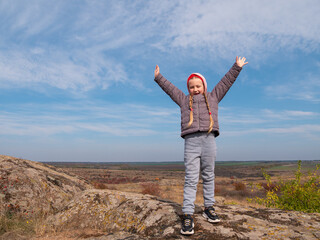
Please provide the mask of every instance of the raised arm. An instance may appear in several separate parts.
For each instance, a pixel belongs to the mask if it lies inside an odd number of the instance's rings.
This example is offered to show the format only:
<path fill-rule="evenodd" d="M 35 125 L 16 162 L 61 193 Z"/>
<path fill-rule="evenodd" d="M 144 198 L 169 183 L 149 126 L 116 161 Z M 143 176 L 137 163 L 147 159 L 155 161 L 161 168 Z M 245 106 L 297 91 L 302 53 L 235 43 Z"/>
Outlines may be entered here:
<path fill-rule="evenodd" d="M 171 99 L 181 107 L 181 106 L 183 102 L 186 97 L 186 95 L 179 89 L 164 77 L 160 73 L 160 69 L 158 65 L 157 64 L 154 73 L 155 78 L 154 79 L 163 90 L 163 91 L 169 95 Z"/>
<path fill-rule="evenodd" d="M 236 60 L 236 61 L 231 68 L 219 82 L 214 88 L 211 93 L 212 95 L 216 95 L 218 102 L 220 102 L 228 91 L 232 85 L 235 81 L 238 76 L 244 65 L 248 64 L 248 62 L 245 62 L 246 58 L 244 57 L 238 57 L 237 55 Z"/>

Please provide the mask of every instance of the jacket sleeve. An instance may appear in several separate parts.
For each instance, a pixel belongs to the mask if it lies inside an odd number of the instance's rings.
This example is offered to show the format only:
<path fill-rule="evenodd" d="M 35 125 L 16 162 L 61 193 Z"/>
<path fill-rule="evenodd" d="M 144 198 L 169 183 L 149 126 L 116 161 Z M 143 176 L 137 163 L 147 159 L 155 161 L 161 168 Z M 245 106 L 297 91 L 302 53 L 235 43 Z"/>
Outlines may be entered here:
<path fill-rule="evenodd" d="M 215 95 L 218 100 L 218 102 L 220 102 L 233 84 L 238 76 L 242 69 L 243 68 L 239 67 L 235 62 L 232 67 L 218 83 L 214 88 L 211 93 L 211 95 Z"/>
<path fill-rule="evenodd" d="M 159 73 L 159 75 L 154 79 L 163 90 L 164 92 L 168 94 L 173 101 L 181 107 L 183 100 L 186 96 L 183 92 L 174 85 L 164 77 L 163 77 L 161 73 Z"/>

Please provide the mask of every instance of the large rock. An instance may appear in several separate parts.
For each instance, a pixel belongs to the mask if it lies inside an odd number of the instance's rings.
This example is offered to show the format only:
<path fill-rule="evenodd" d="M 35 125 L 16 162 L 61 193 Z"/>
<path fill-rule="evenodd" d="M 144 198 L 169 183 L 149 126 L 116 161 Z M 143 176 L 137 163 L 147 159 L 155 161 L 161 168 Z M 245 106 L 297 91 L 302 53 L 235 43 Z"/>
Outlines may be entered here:
<path fill-rule="evenodd" d="M 120 231 L 124 231 L 145 236 L 161 237 L 174 234 L 180 225 L 180 220 L 178 214 L 180 206 L 175 203 L 158 199 L 154 196 L 108 190 L 87 190 L 78 195 L 60 212 L 49 218 L 46 225 L 51 229 L 55 229 L 59 231 L 79 229 L 98 229 L 101 231 L 109 233 Z"/>
<path fill-rule="evenodd" d="M 41 213 L 41 214 L 54 213 L 58 211 L 68 203 L 72 199 L 75 194 L 91 187 L 86 181 L 78 177 L 69 174 L 60 169 L 40 163 L 22 159 L 1 155 L 0 156 L 0 214 L 4 212 L 17 212 L 29 215 Z"/>
<path fill-rule="evenodd" d="M 64 231 L 73 230 L 81 228 L 85 232 L 95 228 L 101 232 L 109 233 L 102 236 L 91 238 L 94 239 L 123 239 L 118 235 L 109 235 L 121 232 L 131 233 L 130 239 L 139 239 L 138 236 L 142 239 L 185 239 L 186 237 L 180 235 L 180 224 L 181 206 L 175 203 L 159 199 L 153 196 L 107 190 L 87 190 L 78 195 L 60 212 L 48 219 L 47 225 L 52 229 L 58 231 Z M 307 214 L 299 212 L 274 209 L 246 207 L 241 206 L 217 204 L 216 209 L 222 220 L 220 224 L 209 224 L 201 215 L 202 211 L 199 205 L 196 209 L 195 220 L 196 225 L 194 239 L 319 239 L 320 235 L 320 214 Z"/>

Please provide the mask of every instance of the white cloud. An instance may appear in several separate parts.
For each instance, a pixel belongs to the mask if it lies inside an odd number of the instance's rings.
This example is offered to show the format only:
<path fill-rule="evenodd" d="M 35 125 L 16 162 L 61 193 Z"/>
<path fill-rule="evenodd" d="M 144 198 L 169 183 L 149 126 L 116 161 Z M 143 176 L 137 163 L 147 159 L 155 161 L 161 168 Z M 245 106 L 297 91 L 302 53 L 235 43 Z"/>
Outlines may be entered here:
<path fill-rule="evenodd" d="M 317 0 L 301 1 L 275 1 L 256 1 L 252 0 L 240 1 L 230 1 L 180 1 L 179 6 L 174 9 L 170 16 L 168 33 L 163 45 L 171 46 L 171 48 L 194 48 L 196 51 L 204 53 L 209 50 L 211 56 L 218 56 L 224 58 L 228 58 L 236 53 L 244 53 L 253 57 L 257 54 L 261 54 L 265 57 L 272 52 L 276 52 L 284 48 L 289 50 L 298 49 L 309 52 L 319 50 L 320 42 L 319 38 L 320 32 L 318 25 L 320 21 L 320 17 L 318 13 L 320 10 L 320 5 Z"/>
<path fill-rule="evenodd" d="M 221 2 L 213 1 L 162 1 L 156 4 L 148 1 L 141 2 L 123 1 L 85 1 L 80 4 L 68 3 L 64 1 L 56 1 L 52 3 L 33 1 L 14 5 L 9 13 L 5 13 L 8 4 L 3 3 L 0 11 L 10 18 L 13 31 L 19 31 L 25 37 L 29 37 L 35 34 L 45 34 L 52 32 L 59 34 L 63 33 L 65 39 L 72 43 L 78 43 L 83 47 L 88 48 L 93 44 L 101 49 L 112 49 L 140 43 L 152 44 L 163 47 L 176 48 L 185 48 L 210 49 L 214 53 L 227 57 L 235 52 L 259 52 L 267 49 L 277 51 L 282 48 L 299 49 L 310 52 L 319 48 L 319 35 L 320 31 L 318 27 L 320 7 L 317 0 L 300 1 L 296 0 L 288 1 L 256 1 L 252 0 L 240 1 L 230 0 Z"/>
<path fill-rule="evenodd" d="M 277 110 L 271 109 L 253 110 L 241 108 L 232 108 L 228 109 L 223 109 L 223 111 L 220 121 L 221 132 L 225 137 L 240 136 L 254 136 L 258 139 L 273 135 L 275 137 L 284 136 L 291 139 L 291 136 L 296 136 L 303 141 L 307 139 L 313 141 L 320 141 L 320 130 L 319 119 L 320 113 L 318 112 L 295 110 Z"/>
<path fill-rule="evenodd" d="M 283 112 L 289 116 L 298 117 L 310 117 L 319 116 L 319 113 L 312 112 L 298 111 L 287 111 L 289 110 Z"/>
<path fill-rule="evenodd" d="M 0 53 L 1 86 L 15 84 L 23 87 L 35 84 L 46 84 L 60 89 L 85 91 L 95 88 L 108 88 L 112 81 L 127 82 L 128 74 L 122 62 L 131 58 L 135 59 L 147 50 L 151 51 L 156 46 L 161 49 L 173 53 L 182 49 L 196 50 L 200 55 L 209 53 L 211 57 L 228 58 L 237 54 L 253 55 L 251 59 L 256 58 L 261 54 L 267 55 L 283 48 L 288 49 L 301 49 L 305 51 L 319 50 L 319 39 L 320 31 L 318 27 L 320 6 L 316 0 L 296 1 L 233 1 L 229 0 L 224 2 L 208 1 L 162 1 L 156 4 L 148 1 L 141 2 L 123 1 L 83 1 L 79 3 L 62 1 L 48 2 L 30 1 L 26 2 L 22 1 L 15 4 L 10 1 L 1 1 L 0 6 L 0 12 L 2 20 L 6 19 L 6 26 L 1 26 L 0 30 L 5 37 L 2 44 L 5 50 Z M 126 55 L 123 59 L 106 54 L 111 50 L 126 48 Z M 315 93 L 311 91 L 298 97 L 308 99 L 315 99 Z M 275 92 L 281 92 L 280 85 Z M 21 43 L 25 44 L 21 48 L 17 47 Z"/>
<path fill-rule="evenodd" d="M 307 125 L 299 125 L 288 127 L 269 128 L 265 128 L 253 129 L 249 130 L 249 132 L 254 133 L 260 132 L 261 133 L 269 133 L 282 134 L 291 133 L 289 134 L 302 133 L 304 134 L 309 133 L 320 132 L 320 125 L 313 124 L 309 124 Z"/>
<path fill-rule="evenodd" d="M 320 116 L 320 113 L 313 112 L 307 111 L 298 111 L 288 110 L 276 111 L 268 109 L 263 109 L 262 112 L 263 116 L 268 119 L 277 121 L 278 120 L 293 120 L 295 121 L 303 119 L 313 119 L 319 116 Z"/>
<path fill-rule="evenodd" d="M 276 124 L 281 124 L 281 125 L 285 122 L 286 124 L 290 123 L 299 121 L 304 120 L 315 120 L 320 117 L 320 113 L 307 111 L 293 110 L 282 110 L 264 109 L 258 110 L 242 109 L 238 109 L 234 108 L 232 109 L 222 109 L 222 113 L 220 118 L 220 122 L 225 125 L 241 127 L 249 129 L 259 125 L 269 126 L 273 126 Z"/>
<path fill-rule="evenodd" d="M 273 136 L 275 137 L 284 136 L 291 139 L 291 136 L 296 136 L 302 141 L 307 140 L 316 141 L 320 141 L 320 126 L 318 123 L 320 113 L 316 112 L 295 110 L 283 110 L 263 109 L 258 111 L 254 111 L 247 109 L 224 109 L 222 116 L 220 119 L 221 134 L 226 137 L 241 136 L 255 136 L 258 140 L 269 136 Z"/>
<path fill-rule="evenodd" d="M 293 79 L 286 83 L 280 84 L 276 83 L 272 85 L 265 87 L 265 91 L 268 96 L 273 97 L 279 99 L 290 99 L 307 101 L 314 102 L 320 102 L 320 84 L 319 77 L 313 74 L 303 72 L 305 73 L 298 73 L 299 76 L 297 76 Z M 303 81 L 300 80 L 303 79 Z"/>
<path fill-rule="evenodd" d="M 77 8 L 70 1 L 68 4 L 64 1 L 45 1 L 31 0 L 27 2 L 18 0 L 13 2 L 5 0 L 0 2 L 0 10 L 1 18 L 6 20 L 5 27 L 3 26 L 0 28 L 2 32 L 5 28 L 6 34 L 2 37 L 9 39 L 13 42 L 18 42 L 28 40 L 33 37 L 36 36 L 44 38 L 53 33 L 55 33 L 60 30 L 62 26 L 67 26 L 69 22 L 64 22 L 68 17 L 72 15 L 70 10 Z"/>
<path fill-rule="evenodd" d="M 90 90 L 97 87 L 105 89 L 113 82 L 121 82 L 123 83 L 127 81 L 127 75 L 122 64 L 106 59 L 98 53 L 74 51 L 70 52 L 61 51 L 58 49 L 49 49 L 36 48 L 32 49 L 22 49 L 9 51 L 0 53 L 0 72 L 1 70 L 0 86 L 8 86 L 32 88 L 45 84 L 56 88 L 75 91 L 75 90 L 84 91 Z"/>
<path fill-rule="evenodd" d="M 85 91 L 97 88 L 107 89 L 114 82 L 127 82 L 127 73 L 123 65 L 118 58 L 106 54 L 106 50 L 120 47 L 138 37 L 144 31 L 137 31 L 133 23 L 133 28 L 127 25 L 135 18 L 135 14 L 130 14 L 131 20 L 124 16 L 125 4 L 118 4 L 118 1 L 102 3 L 98 1 L 84 2 L 78 4 L 63 1 L 47 2 L 32 1 L 16 3 L 1 1 L 0 6 L 0 19 L 6 20 L 6 24 L 0 27 L 4 37 L 0 56 L 0 87 L 19 87 L 32 88 L 36 90 L 49 86 L 65 90 L 78 91 Z M 132 78 L 128 83 L 137 88 L 147 90 Z M 89 12 L 89 16 L 85 15 L 88 9 L 94 10 Z M 133 37 L 131 33 L 135 33 Z M 143 38 L 138 41 L 143 41 Z"/>
<path fill-rule="evenodd" d="M 262 138 L 257 136 L 258 135 L 262 135 L 267 138 L 267 134 L 271 134 L 271 136 L 275 137 L 275 138 L 281 135 L 287 135 L 297 137 L 302 141 L 306 141 L 304 140 L 307 139 L 314 141 L 320 141 L 320 125 L 318 124 L 307 124 L 297 125 L 290 126 L 268 127 L 241 129 L 234 130 L 228 129 L 224 131 L 223 130 L 223 135 L 227 137 L 238 136 L 243 136 L 255 134 L 258 140 Z"/>
<path fill-rule="evenodd" d="M 89 133 L 105 134 L 112 136 L 148 136 L 153 135 L 164 134 L 163 127 L 160 131 L 159 126 L 167 126 L 167 132 L 172 132 L 173 126 L 177 127 L 178 116 L 174 109 L 158 108 L 158 112 L 155 114 L 152 107 L 148 106 L 129 103 L 125 104 L 106 103 L 99 105 L 98 103 L 92 104 L 89 102 L 79 102 L 74 104 L 64 105 L 30 104 L 23 104 L 15 106 L 13 111 L 11 106 L 9 111 L 0 111 L 0 135 L 37 136 L 47 136 L 59 134 L 83 134 L 87 135 Z"/>

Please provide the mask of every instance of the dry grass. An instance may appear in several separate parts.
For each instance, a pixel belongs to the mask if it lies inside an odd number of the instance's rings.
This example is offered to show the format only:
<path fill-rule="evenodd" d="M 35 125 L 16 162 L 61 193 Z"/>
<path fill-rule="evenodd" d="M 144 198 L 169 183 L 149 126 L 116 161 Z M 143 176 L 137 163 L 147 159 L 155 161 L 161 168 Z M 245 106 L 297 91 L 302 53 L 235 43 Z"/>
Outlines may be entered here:
<path fill-rule="evenodd" d="M 153 181 L 137 183 L 113 184 L 108 184 L 94 183 L 94 186 L 99 189 L 108 189 L 121 191 L 154 195 L 177 203 L 182 205 L 183 201 L 183 186 L 184 184 L 183 179 L 166 179 L 162 177 L 162 179 L 152 177 Z M 257 203 L 248 203 L 246 199 L 255 196 L 260 196 L 264 194 L 264 190 L 260 190 L 255 187 L 250 187 L 250 184 L 243 181 L 236 180 L 231 178 L 216 178 L 215 190 L 215 194 L 217 199 L 225 199 L 221 201 L 227 204 L 239 204 L 249 206 L 257 206 Z M 195 204 L 199 205 L 203 205 L 203 186 L 200 181 L 197 187 L 197 192 Z"/>
<path fill-rule="evenodd" d="M 32 236 L 43 235 L 45 232 L 45 228 L 44 224 L 46 217 L 46 215 L 42 214 L 34 215 L 30 217 L 26 217 L 26 216 L 20 213 L 9 214 L 0 216 L 0 238 L 1 240 L 10 239 L 20 239 L 19 236 L 28 237 L 31 239 Z"/>

